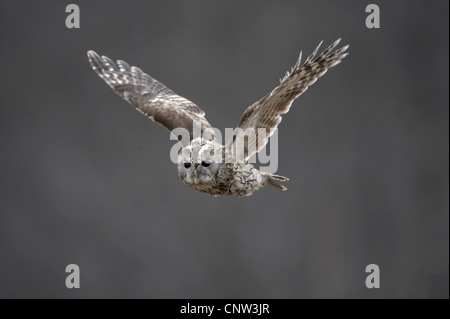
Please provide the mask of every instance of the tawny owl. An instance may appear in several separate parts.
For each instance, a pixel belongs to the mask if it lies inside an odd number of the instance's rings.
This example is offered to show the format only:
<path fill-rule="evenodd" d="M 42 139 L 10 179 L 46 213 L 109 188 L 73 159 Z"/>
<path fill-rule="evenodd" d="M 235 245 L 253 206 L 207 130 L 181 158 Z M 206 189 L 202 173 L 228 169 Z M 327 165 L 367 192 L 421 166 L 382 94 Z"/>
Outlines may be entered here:
<path fill-rule="evenodd" d="M 119 60 L 115 63 L 106 56 L 100 56 L 93 51 L 88 51 L 88 58 L 92 68 L 114 91 L 141 112 L 170 131 L 181 128 L 188 131 L 188 138 L 178 156 L 178 174 L 184 183 L 200 191 L 216 196 L 222 195 L 249 196 L 255 191 L 269 184 L 281 190 L 287 189 L 276 181 L 288 181 L 286 177 L 262 172 L 248 162 L 249 158 L 263 148 L 281 121 L 281 115 L 288 112 L 293 101 L 329 69 L 339 63 L 346 55 L 347 46 L 334 50 L 339 43 L 340 38 L 316 57 L 322 41 L 309 57 L 301 65 L 301 53 L 295 65 L 274 90 L 248 108 L 243 115 L 233 137 L 227 144 L 223 145 L 216 140 L 211 126 L 205 117 L 205 113 L 194 103 L 178 95 L 161 83 L 143 72 L 137 67 L 130 67 L 126 62 Z M 196 129 L 203 134 L 195 134 Z"/>

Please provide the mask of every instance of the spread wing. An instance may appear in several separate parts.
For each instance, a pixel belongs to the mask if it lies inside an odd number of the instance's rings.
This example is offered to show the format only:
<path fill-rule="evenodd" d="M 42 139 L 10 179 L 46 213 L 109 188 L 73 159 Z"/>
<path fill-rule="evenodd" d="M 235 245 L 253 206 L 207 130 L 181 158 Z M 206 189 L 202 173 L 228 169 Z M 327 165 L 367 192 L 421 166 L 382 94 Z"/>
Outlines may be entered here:
<path fill-rule="evenodd" d="M 171 131 L 177 128 L 183 128 L 188 130 L 190 135 L 190 139 L 193 138 L 194 124 L 200 126 L 202 131 L 212 128 L 204 116 L 205 112 L 194 103 L 178 95 L 174 92 L 158 81 L 146 74 L 140 69 L 134 66 L 130 67 L 126 62 L 119 60 L 116 63 L 105 56 L 99 56 L 95 51 L 88 51 L 88 59 L 93 70 L 120 96 L 132 105 L 139 111 Z"/>
<path fill-rule="evenodd" d="M 281 121 L 281 115 L 287 113 L 291 106 L 292 102 L 320 77 L 325 74 L 328 69 L 340 63 L 342 59 L 349 54 L 345 52 L 349 46 L 345 46 L 337 50 L 333 51 L 340 41 L 339 38 L 322 53 L 316 57 L 318 51 L 322 43 L 322 41 L 318 46 L 302 65 L 301 62 L 301 52 L 296 64 L 286 75 L 281 81 L 280 85 L 267 95 L 252 105 L 245 111 L 235 132 L 233 139 L 228 142 L 228 147 L 234 147 L 243 153 L 243 159 L 246 160 L 259 151 L 266 145 L 270 137 Z M 246 134 L 248 129 L 253 130 L 254 134 Z M 239 139 L 239 134 L 245 134 L 245 139 L 243 135 Z"/>

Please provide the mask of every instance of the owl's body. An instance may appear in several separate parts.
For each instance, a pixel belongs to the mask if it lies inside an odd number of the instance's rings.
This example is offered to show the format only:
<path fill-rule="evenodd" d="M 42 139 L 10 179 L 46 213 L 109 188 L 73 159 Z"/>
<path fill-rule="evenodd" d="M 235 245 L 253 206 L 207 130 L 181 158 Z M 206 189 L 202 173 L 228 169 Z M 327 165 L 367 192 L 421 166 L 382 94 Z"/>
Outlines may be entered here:
<path fill-rule="evenodd" d="M 202 109 L 192 102 L 180 96 L 136 67 L 130 67 L 126 62 L 119 60 L 115 63 L 106 56 L 101 57 L 93 51 L 88 52 L 89 61 L 94 71 L 119 95 L 144 114 L 171 131 L 181 128 L 189 132 L 189 142 L 185 144 L 178 156 L 178 173 L 183 182 L 194 189 L 216 196 L 224 195 L 247 196 L 269 184 L 281 190 L 287 189 L 274 181 L 287 181 L 288 179 L 282 176 L 261 172 L 248 162 L 249 158 L 263 148 L 281 121 L 281 115 L 288 112 L 294 100 L 301 94 L 330 68 L 338 64 L 347 55 L 346 50 L 348 46 L 333 51 L 340 40 L 337 40 L 316 58 L 320 44 L 302 65 L 301 54 L 296 64 L 273 91 L 249 107 L 244 113 L 231 141 L 224 145 L 220 144 L 211 134 L 208 138 L 194 136 L 195 127 L 199 125 L 202 133 L 212 129 Z M 240 131 L 247 131 L 250 129 L 257 133 L 247 137 L 247 139 L 237 138 Z M 242 156 L 237 156 L 230 150 L 234 150 Z"/>
<path fill-rule="evenodd" d="M 237 197 L 246 196 L 250 196 L 254 191 L 258 190 L 268 184 L 284 190 L 284 187 L 275 183 L 272 179 L 275 179 L 286 182 L 287 178 L 271 174 L 261 172 L 252 165 L 246 162 L 241 162 L 234 160 L 232 156 L 228 153 L 225 145 L 220 145 L 219 143 L 201 138 L 191 140 L 190 144 L 182 149 L 178 157 L 178 173 L 183 182 L 194 189 L 216 196 L 225 195 L 233 195 Z"/>

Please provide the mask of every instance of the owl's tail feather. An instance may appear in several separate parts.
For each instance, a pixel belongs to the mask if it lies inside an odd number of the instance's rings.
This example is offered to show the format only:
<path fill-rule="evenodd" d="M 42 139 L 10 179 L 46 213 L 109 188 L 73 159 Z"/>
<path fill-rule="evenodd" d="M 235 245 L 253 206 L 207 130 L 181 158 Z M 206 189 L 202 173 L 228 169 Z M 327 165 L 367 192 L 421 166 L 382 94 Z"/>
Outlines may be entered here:
<path fill-rule="evenodd" d="M 280 184 L 275 182 L 274 180 L 280 181 L 284 182 L 290 180 L 286 177 L 273 174 L 265 173 L 263 175 L 267 176 L 268 178 L 267 180 L 269 184 L 283 191 L 287 190 L 288 189 L 284 186 Z"/>

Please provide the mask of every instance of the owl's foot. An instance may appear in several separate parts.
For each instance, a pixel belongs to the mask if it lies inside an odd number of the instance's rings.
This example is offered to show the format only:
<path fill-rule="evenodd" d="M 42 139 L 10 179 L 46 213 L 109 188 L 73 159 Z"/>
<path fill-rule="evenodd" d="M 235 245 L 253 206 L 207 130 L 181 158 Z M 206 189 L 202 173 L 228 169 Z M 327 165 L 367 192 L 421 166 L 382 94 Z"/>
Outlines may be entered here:
<path fill-rule="evenodd" d="M 289 180 L 289 178 L 283 176 L 275 175 L 276 174 L 263 173 L 267 178 L 268 176 L 267 180 L 268 184 L 269 184 L 283 191 L 287 190 L 288 189 L 284 186 L 280 184 L 275 182 L 274 180 L 284 182 Z"/>

